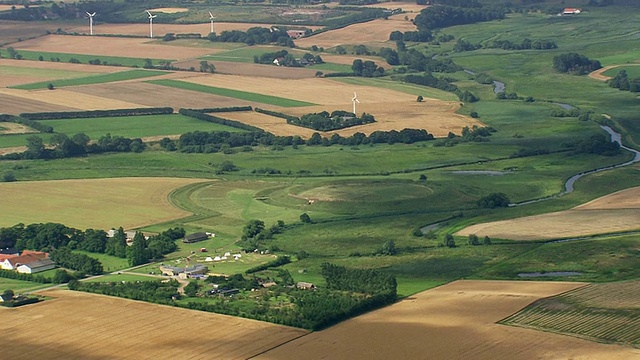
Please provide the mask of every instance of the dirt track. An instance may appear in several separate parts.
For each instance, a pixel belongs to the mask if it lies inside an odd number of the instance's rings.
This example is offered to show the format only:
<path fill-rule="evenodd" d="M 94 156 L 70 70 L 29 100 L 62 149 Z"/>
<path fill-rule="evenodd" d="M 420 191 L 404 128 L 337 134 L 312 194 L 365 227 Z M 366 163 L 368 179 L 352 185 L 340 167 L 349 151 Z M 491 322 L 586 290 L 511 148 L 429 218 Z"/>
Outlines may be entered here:
<path fill-rule="evenodd" d="M 594 71 L 589 74 L 588 76 L 592 78 L 597 80 L 606 81 L 612 78 L 612 77 L 607 76 L 603 75 L 603 73 L 611 69 L 612 69 L 623 66 L 640 66 L 640 64 L 623 64 L 619 65 L 610 65 Z"/>

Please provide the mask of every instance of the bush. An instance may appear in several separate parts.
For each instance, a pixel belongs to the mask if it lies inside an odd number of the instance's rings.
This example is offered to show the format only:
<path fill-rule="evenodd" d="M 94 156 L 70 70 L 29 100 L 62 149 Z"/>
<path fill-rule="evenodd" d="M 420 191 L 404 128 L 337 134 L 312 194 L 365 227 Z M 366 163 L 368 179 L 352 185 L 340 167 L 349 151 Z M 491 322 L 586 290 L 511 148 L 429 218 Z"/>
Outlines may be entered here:
<path fill-rule="evenodd" d="M 506 194 L 502 193 L 493 193 L 482 198 L 477 201 L 477 206 L 480 208 L 489 208 L 491 209 L 499 207 L 509 207 L 510 201 Z"/>

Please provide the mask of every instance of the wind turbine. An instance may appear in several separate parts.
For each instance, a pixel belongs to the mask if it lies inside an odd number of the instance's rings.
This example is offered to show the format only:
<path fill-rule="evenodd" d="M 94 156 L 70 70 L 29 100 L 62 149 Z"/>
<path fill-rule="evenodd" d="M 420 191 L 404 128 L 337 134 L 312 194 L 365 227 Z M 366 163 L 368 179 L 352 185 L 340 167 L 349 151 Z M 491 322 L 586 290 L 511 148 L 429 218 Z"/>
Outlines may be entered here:
<path fill-rule="evenodd" d="M 214 33 L 214 20 L 216 17 L 215 18 L 211 12 L 209 12 L 210 17 L 211 29 L 210 33 Z"/>
<path fill-rule="evenodd" d="M 353 112 L 355 116 L 357 116 L 356 109 L 356 103 L 360 103 L 358 99 L 357 98 L 356 92 L 354 92 L 354 97 L 352 98 L 353 106 Z"/>
<path fill-rule="evenodd" d="M 93 35 L 93 18 L 96 14 L 96 12 L 91 13 L 87 12 L 86 13 L 89 18 L 90 22 L 90 35 Z"/>
<path fill-rule="evenodd" d="M 153 18 L 154 18 L 158 15 L 153 15 L 149 12 L 151 11 L 146 10 L 149 16 L 150 32 L 150 38 L 153 38 Z"/>

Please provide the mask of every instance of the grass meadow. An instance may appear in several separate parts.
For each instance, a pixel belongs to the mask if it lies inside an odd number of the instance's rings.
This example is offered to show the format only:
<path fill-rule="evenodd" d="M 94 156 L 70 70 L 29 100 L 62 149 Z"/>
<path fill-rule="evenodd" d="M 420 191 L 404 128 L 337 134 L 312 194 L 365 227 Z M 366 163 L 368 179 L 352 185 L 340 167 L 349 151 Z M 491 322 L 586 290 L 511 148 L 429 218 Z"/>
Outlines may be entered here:
<path fill-rule="evenodd" d="M 49 52 L 24 50 L 20 50 L 16 52 L 26 60 L 31 60 L 38 61 L 42 57 L 43 61 L 51 61 L 51 59 L 55 59 L 61 62 L 70 62 L 71 59 L 75 59 L 82 63 L 88 63 L 91 61 L 98 59 L 104 64 L 105 63 L 112 66 L 117 66 L 138 67 L 142 68 L 145 64 L 145 59 L 113 56 L 94 55 L 76 54 Z M 158 65 L 162 62 L 170 62 L 173 60 L 165 59 L 151 59 L 153 65 Z"/>
<path fill-rule="evenodd" d="M 130 70 L 121 72 L 88 76 L 68 79 L 63 79 L 40 82 L 33 83 L 15 86 L 12 88 L 27 90 L 46 89 L 50 83 L 57 87 L 62 87 L 84 85 L 97 84 L 129 80 L 138 79 L 168 74 L 163 71 L 141 70 Z"/>
<path fill-rule="evenodd" d="M 146 82 L 148 82 L 153 84 L 200 92 L 223 96 L 272 105 L 284 107 L 292 107 L 311 106 L 316 104 L 279 97 L 255 93 L 236 90 L 214 87 L 175 80 L 151 80 Z"/>

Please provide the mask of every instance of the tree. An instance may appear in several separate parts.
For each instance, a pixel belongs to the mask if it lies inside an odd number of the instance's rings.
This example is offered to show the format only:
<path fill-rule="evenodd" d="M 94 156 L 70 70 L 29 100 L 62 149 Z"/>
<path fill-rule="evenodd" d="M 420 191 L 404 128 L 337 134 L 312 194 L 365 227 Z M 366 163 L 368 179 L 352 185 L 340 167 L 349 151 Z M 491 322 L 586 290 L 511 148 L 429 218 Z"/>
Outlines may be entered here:
<path fill-rule="evenodd" d="M 189 296 L 190 297 L 195 297 L 199 288 L 197 281 L 193 280 L 195 281 L 191 281 L 185 286 L 184 291 L 185 295 Z"/>
<path fill-rule="evenodd" d="M 13 299 L 14 295 L 14 291 L 10 289 L 6 289 L 5 291 L 4 289 L 3 295 L 2 293 L 3 298 L 7 299 Z"/>
<path fill-rule="evenodd" d="M 69 282 L 72 278 L 66 270 L 62 269 L 57 269 L 52 279 L 52 282 L 57 284 L 61 284 Z"/>
<path fill-rule="evenodd" d="M 445 247 L 446 246 L 450 248 L 455 248 L 456 246 L 454 238 L 452 234 L 446 234 L 444 240 Z"/>
<path fill-rule="evenodd" d="M 115 233 L 113 237 L 107 240 L 105 251 L 106 254 L 122 258 L 126 258 L 126 247 L 127 249 L 126 240 L 126 234 L 121 226 Z"/>
<path fill-rule="evenodd" d="M 260 235 L 260 234 L 265 228 L 265 224 L 263 221 L 254 219 L 248 222 L 243 229 L 243 233 L 242 238 L 243 240 L 247 239 L 251 239 L 255 238 Z"/>
<path fill-rule="evenodd" d="M 480 245 L 480 242 L 478 236 L 475 234 L 470 234 L 468 237 L 468 244 L 471 245 L 475 246 Z"/>
<path fill-rule="evenodd" d="M 45 152 L 45 148 L 43 140 L 39 137 L 34 135 L 27 138 L 27 149 L 24 154 L 27 159 L 38 159 L 43 158 Z"/>
<path fill-rule="evenodd" d="M 17 180 L 15 176 L 12 172 L 6 172 L 2 177 L 2 182 L 13 182 L 17 181 Z"/>
<path fill-rule="evenodd" d="M 304 213 L 300 215 L 300 220 L 304 223 L 311 223 L 312 221 L 310 217 L 307 213 Z"/>
<path fill-rule="evenodd" d="M 427 176 L 425 174 L 421 174 L 419 178 L 420 181 L 425 182 L 427 180 Z"/>
<path fill-rule="evenodd" d="M 498 207 L 508 207 L 510 203 L 510 200 L 506 194 L 502 193 L 493 193 L 484 197 L 483 197 L 477 201 L 477 206 L 480 208 L 488 208 L 492 209 Z"/>
<path fill-rule="evenodd" d="M 52 83 L 48 83 L 47 88 L 49 90 L 54 90 L 55 88 L 55 87 Z"/>
<path fill-rule="evenodd" d="M 491 245 L 491 238 L 490 240 L 489 236 L 485 236 L 483 241 L 484 245 Z"/>
<path fill-rule="evenodd" d="M 146 241 L 144 235 L 140 232 L 136 232 L 131 246 L 127 247 L 126 251 L 127 253 L 127 258 L 130 266 L 135 266 L 143 264 L 147 262 L 149 258 L 147 252 L 146 245 Z"/>
<path fill-rule="evenodd" d="M 423 102 L 424 100 L 423 96 L 419 95 L 417 98 L 417 102 Z"/>
<path fill-rule="evenodd" d="M 309 256 L 309 255 L 306 251 L 302 250 L 300 250 L 297 254 L 296 256 L 298 260 L 302 260 L 308 258 Z"/>
<path fill-rule="evenodd" d="M 397 251 L 394 240 L 387 240 L 382 246 L 380 253 L 384 255 L 388 255 L 391 256 L 397 254 Z"/>

